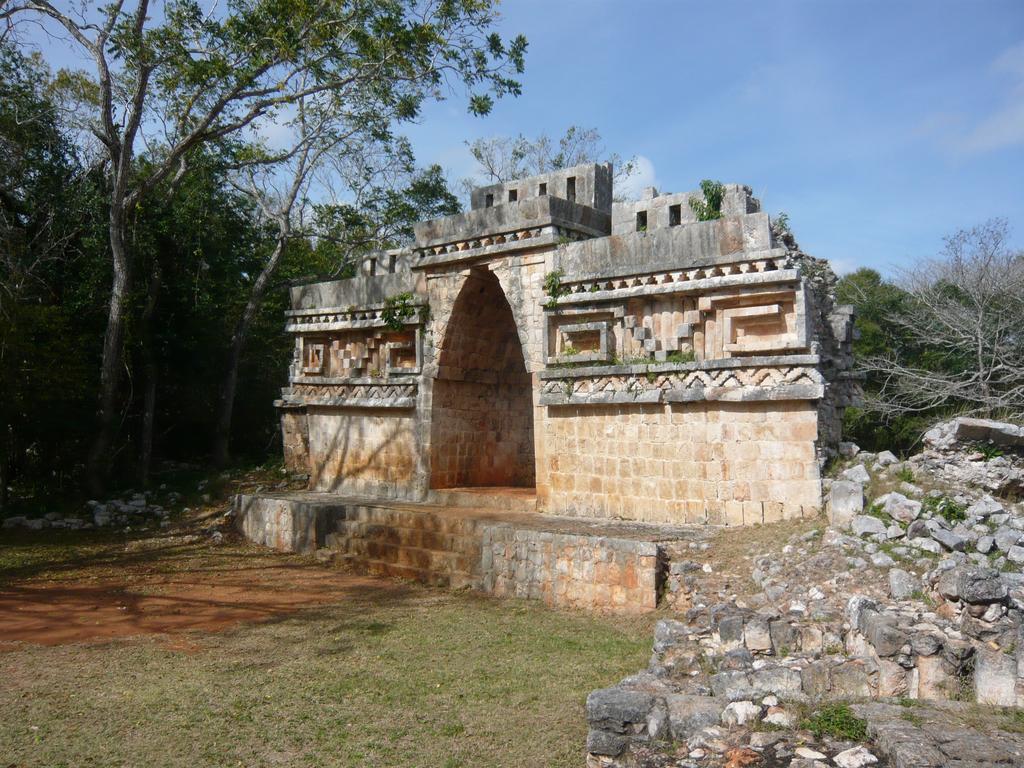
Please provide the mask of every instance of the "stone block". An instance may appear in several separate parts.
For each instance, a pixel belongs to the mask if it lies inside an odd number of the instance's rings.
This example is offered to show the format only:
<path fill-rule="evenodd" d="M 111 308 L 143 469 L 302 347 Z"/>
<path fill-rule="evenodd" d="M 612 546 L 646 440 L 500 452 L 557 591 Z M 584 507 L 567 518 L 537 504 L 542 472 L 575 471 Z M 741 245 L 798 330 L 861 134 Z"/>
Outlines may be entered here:
<path fill-rule="evenodd" d="M 773 694 L 783 699 L 790 699 L 799 697 L 802 690 L 801 676 L 799 671 L 788 667 L 777 666 L 768 667 L 749 673 L 751 687 L 756 691 L 758 696 Z"/>
<path fill-rule="evenodd" d="M 999 572 L 993 569 L 983 568 L 959 570 L 957 576 L 957 592 L 961 600 L 970 604 L 985 604 L 1003 602 L 1009 594 L 1008 586 L 1002 579 Z"/>
<path fill-rule="evenodd" d="M 875 503 L 881 503 L 883 511 L 895 520 L 905 523 L 910 523 L 917 519 L 920 515 L 922 508 L 921 502 L 910 499 L 900 493 L 892 492 L 878 499 Z"/>
<path fill-rule="evenodd" d="M 1016 706 L 1017 663 L 1015 657 L 998 650 L 993 650 L 981 647 L 975 651 L 974 682 L 974 690 L 976 701 L 981 704 L 990 704 L 1002 706 Z"/>
<path fill-rule="evenodd" d="M 777 619 L 769 622 L 769 630 L 772 648 L 775 655 L 780 656 L 786 656 L 794 652 L 801 650 L 799 629 L 792 624 L 786 619 Z"/>
<path fill-rule="evenodd" d="M 587 719 L 592 728 L 624 734 L 632 726 L 642 724 L 646 727 L 647 718 L 655 704 L 655 697 L 649 693 L 617 687 L 594 690 L 588 696 L 586 702 Z"/>
<path fill-rule="evenodd" d="M 804 693 L 812 698 L 824 698 L 831 689 L 830 662 L 826 661 L 813 662 L 802 669 L 800 673 L 801 679 L 801 689 Z"/>
<path fill-rule="evenodd" d="M 689 738 L 708 726 L 716 725 L 720 720 L 723 707 L 722 701 L 714 697 L 678 694 L 665 696 L 668 714 L 670 731 L 672 738 L 681 741 Z"/>
<path fill-rule="evenodd" d="M 616 757 L 622 753 L 630 742 L 630 738 L 625 735 L 591 728 L 588 733 L 586 745 L 589 754 Z"/>
<path fill-rule="evenodd" d="M 915 592 L 919 591 L 921 587 L 920 581 L 916 577 L 904 570 L 897 568 L 891 568 L 888 575 L 890 596 L 898 600 L 902 600 L 908 598 Z"/>
<path fill-rule="evenodd" d="M 887 659 L 879 659 L 877 696 L 882 697 L 896 697 L 908 695 L 909 690 L 909 675 L 907 670 L 899 664 Z"/>
<path fill-rule="evenodd" d="M 843 480 L 865 485 L 870 483 L 871 479 L 870 475 L 865 467 L 861 464 L 857 464 L 845 470 L 840 475 Z"/>
<path fill-rule="evenodd" d="M 942 700 L 949 699 L 953 693 L 952 688 L 956 682 L 947 670 L 947 666 L 939 655 L 917 657 L 916 663 L 916 690 L 910 691 L 912 697 L 924 700 Z"/>
<path fill-rule="evenodd" d="M 761 706 L 750 701 L 736 701 L 728 704 L 722 712 L 721 717 L 722 723 L 727 726 L 742 726 L 759 722 L 762 714 Z"/>
<path fill-rule="evenodd" d="M 872 696 L 871 674 L 874 670 L 869 669 L 864 659 L 850 659 L 832 667 L 830 677 L 830 689 L 836 698 L 867 698 Z"/>
<path fill-rule="evenodd" d="M 851 524 L 851 528 L 854 534 L 861 537 L 872 535 L 880 535 L 884 536 L 886 533 L 886 526 L 882 521 L 875 517 L 864 515 L 859 515 L 852 518 Z"/>
<path fill-rule="evenodd" d="M 837 480 L 832 482 L 829 492 L 828 501 L 826 506 L 829 523 L 837 528 L 849 529 L 854 518 L 862 514 L 864 507 L 864 499 L 863 486 L 858 482 L 853 482 L 845 480 Z"/>
<path fill-rule="evenodd" d="M 744 627 L 744 643 L 749 650 L 753 652 L 772 652 L 772 643 L 769 624 L 768 620 L 761 617 L 755 617 L 748 620 Z"/>

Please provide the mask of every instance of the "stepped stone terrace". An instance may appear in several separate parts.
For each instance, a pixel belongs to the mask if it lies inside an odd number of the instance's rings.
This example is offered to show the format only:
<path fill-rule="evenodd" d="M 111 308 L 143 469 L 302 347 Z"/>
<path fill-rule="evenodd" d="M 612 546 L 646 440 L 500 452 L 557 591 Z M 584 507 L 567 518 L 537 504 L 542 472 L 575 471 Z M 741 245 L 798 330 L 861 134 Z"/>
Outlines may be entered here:
<path fill-rule="evenodd" d="M 288 469 L 309 475 L 309 489 L 322 504 L 345 498 L 385 507 L 428 505 L 436 512 L 454 506 L 526 507 L 541 519 L 627 521 L 636 526 L 746 525 L 819 514 L 822 505 L 820 469 L 837 444 L 842 410 L 858 396 L 851 370 L 852 311 L 833 302 L 827 265 L 800 252 L 790 235 L 776 231 L 747 186 L 725 185 L 720 218 L 699 222 L 689 202 L 703 193 L 659 194 L 650 188 L 639 202 L 614 203 L 611 165 L 584 165 L 473 191 L 469 212 L 417 224 L 412 247 L 371 255 L 355 278 L 293 286 L 286 328 L 296 341 L 287 386 L 278 402 Z M 333 523 L 268 497 L 240 501 L 242 526 L 252 538 L 286 548 L 328 548 Z M 480 564 L 463 570 L 477 586 L 485 581 Z"/>

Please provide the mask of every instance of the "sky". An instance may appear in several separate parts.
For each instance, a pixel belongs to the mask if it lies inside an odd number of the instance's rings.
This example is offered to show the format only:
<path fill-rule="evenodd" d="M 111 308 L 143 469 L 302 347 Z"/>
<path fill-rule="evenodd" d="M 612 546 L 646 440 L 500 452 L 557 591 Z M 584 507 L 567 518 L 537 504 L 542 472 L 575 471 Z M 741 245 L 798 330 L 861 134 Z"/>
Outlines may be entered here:
<path fill-rule="evenodd" d="M 785 212 L 804 251 L 829 259 L 840 274 L 866 265 L 891 276 L 942 250 L 942 237 L 997 216 L 1009 220 L 1012 247 L 1024 248 L 1024 0 L 502 0 L 498 29 L 506 38 L 522 32 L 529 40 L 522 96 L 502 98 L 486 118 L 469 116 L 462 96 L 426 106 L 417 124 L 404 126 L 422 166 L 440 162 L 453 186 L 476 170 L 466 142 L 495 135 L 559 136 L 571 125 L 598 129 L 609 152 L 637 159 L 638 172 L 630 182 L 632 196 L 651 184 L 664 193 L 695 190 L 704 178 L 749 185 L 771 215 Z M 76 65 L 70 44 L 37 33 L 32 35 L 53 67 Z"/>
<path fill-rule="evenodd" d="M 485 119 L 467 115 L 463 98 L 454 98 L 426 108 L 418 124 L 407 129 L 421 164 L 440 162 L 453 181 L 473 173 L 473 161 L 464 142 L 495 135 L 559 136 L 572 124 L 599 130 L 609 151 L 638 158 L 634 192 L 650 184 L 667 193 L 696 189 L 701 178 L 748 184 L 771 215 L 784 210 L 804 251 L 829 259 L 840 273 L 866 265 L 890 275 L 940 251 L 943 236 L 997 216 L 1009 220 L 1013 247 L 1024 248 L 1024 0 L 781 0 L 764 2 L 661 0 L 503 0 L 499 30 L 505 37 L 523 32 L 530 41 L 521 97 L 502 99 Z"/>

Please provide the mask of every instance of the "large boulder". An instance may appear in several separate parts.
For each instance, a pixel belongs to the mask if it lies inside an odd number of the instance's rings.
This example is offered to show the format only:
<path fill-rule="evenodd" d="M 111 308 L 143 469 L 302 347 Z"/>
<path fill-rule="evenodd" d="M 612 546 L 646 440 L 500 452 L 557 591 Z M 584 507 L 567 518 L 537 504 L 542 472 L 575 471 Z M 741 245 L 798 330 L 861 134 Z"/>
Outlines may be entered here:
<path fill-rule="evenodd" d="M 959 444 L 981 442 L 990 442 L 1003 447 L 1024 447 L 1024 427 L 1005 422 L 965 417 L 960 417 L 934 425 L 923 437 L 923 442 L 932 449 L 940 451 L 948 451 L 954 449 Z"/>
<path fill-rule="evenodd" d="M 990 604 L 1004 601 L 1008 595 L 1008 587 L 997 570 L 986 568 L 972 568 L 960 570 L 957 577 L 957 592 L 959 599 L 969 604 Z"/>
<path fill-rule="evenodd" d="M 877 499 L 875 503 L 882 505 L 882 510 L 892 518 L 904 523 L 909 523 L 915 520 L 920 516 L 922 509 L 921 502 L 910 499 L 898 492 L 891 492 Z"/>

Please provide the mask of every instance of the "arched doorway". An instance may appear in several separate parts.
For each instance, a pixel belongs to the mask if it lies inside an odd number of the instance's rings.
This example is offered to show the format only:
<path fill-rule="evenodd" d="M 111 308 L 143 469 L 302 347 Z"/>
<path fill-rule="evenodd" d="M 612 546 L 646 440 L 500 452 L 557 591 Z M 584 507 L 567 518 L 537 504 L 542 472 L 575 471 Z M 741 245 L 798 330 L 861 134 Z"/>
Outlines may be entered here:
<path fill-rule="evenodd" d="M 489 486 L 535 487 L 535 473 L 532 390 L 514 317 L 496 276 L 487 269 L 474 269 L 464 284 L 451 312 L 438 358 L 438 373 L 433 387 L 431 434 L 431 487 L 435 489 Z"/>

